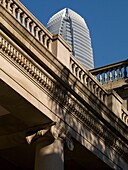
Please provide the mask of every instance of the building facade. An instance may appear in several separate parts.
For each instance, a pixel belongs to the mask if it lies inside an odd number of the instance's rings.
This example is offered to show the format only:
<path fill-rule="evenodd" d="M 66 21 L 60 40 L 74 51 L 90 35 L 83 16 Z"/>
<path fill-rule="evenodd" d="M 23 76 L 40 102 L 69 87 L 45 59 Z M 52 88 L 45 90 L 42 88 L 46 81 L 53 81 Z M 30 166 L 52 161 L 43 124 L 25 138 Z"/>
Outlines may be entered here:
<path fill-rule="evenodd" d="M 72 10 L 67 8 L 65 8 L 57 13 L 51 17 L 47 25 L 47 29 L 53 34 L 58 34 L 62 36 L 72 48 L 72 54 L 77 58 L 80 63 L 84 65 L 87 69 L 91 69 L 94 68 L 94 64 L 93 53 L 91 45 L 91 40 L 89 30 L 85 21 L 81 16 Z"/>
<path fill-rule="evenodd" d="M 51 34 L 24 6 L 20 1 L 12 0 L 1 0 L 0 3 L 0 170 L 91 170 L 128 170 L 128 104 L 128 60 L 117 63 L 97 69 L 88 71 L 79 63 L 75 57 L 71 55 L 71 48 L 61 36 Z M 94 77 L 96 76 L 99 81 Z"/>

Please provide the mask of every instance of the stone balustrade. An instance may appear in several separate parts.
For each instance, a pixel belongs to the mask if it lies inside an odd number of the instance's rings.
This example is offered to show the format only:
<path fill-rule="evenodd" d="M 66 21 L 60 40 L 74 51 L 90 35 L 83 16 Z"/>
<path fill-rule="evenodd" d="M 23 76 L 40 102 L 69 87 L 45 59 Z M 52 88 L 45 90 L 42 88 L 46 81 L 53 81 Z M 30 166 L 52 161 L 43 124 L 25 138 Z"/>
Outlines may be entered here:
<path fill-rule="evenodd" d="M 70 61 L 70 70 L 73 74 L 73 75 L 79 79 L 79 81 L 81 81 L 90 91 L 102 101 L 107 104 L 107 93 L 103 87 L 98 83 L 93 76 L 94 75 L 91 75 L 89 71 L 88 71 L 79 63 L 78 62 L 71 54 Z"/>
<path fill-rule="evenodd" d="M 21 52 L 18 50 L 12 45 L 7 41 L 0 35 L 0 49 L 6 53 L 10 58 L 20 66 L 28 73 L 40 83 L 45 86 L 48 90 L 51 90 L 54 86 L 54 85 L 50 78 L 49 78 L 44 74 L 43 73 L 41 69 L 38 65 L 36 65 L 34 61 L 26 54 L 26 55 Z"/>
<path fill-rule="evenodd" d="M 95 69 L 89 71 L 96 77 L 96 78 L 99 82 L 103 84 L 119 80 L 120 79 L 124 79 L 128 77 L 128 59 L 120 62 L 119 62 L 109 65 Z"/>
<path fill-rule="evenodd" d="M 52 34 L 50 34 L 44 26 L 29 12 L 19 1 L 15 0 L 0 0 L 0 4 L 16 19 L 17 19 L 17 21 L 21 23 L 23 27 L 25 27 L 36 39 L 50 51 L 51 51 L 52 39 Z"/>

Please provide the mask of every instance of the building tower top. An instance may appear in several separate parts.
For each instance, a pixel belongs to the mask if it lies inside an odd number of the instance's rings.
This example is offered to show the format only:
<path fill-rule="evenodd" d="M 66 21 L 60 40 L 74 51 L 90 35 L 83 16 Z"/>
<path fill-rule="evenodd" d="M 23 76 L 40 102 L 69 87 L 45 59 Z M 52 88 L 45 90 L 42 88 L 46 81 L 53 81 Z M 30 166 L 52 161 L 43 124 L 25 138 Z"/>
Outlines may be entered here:
<path fill-rule="evenodd" d="M 48 22 L 47 27 L 48 30 L 53 34 L 58 34 L 62 36 L 72 48 L 72 53 L 80 62 L 82 64 L 88 69 L 90 69 L 94 68 L 93 52 L 92 51 L 90 35 L 89 30 L 85 21 L 81 16 L 72 10 L 68 8 L 64 8 L 64 9 L 58 12 L 52 16 Z"/>

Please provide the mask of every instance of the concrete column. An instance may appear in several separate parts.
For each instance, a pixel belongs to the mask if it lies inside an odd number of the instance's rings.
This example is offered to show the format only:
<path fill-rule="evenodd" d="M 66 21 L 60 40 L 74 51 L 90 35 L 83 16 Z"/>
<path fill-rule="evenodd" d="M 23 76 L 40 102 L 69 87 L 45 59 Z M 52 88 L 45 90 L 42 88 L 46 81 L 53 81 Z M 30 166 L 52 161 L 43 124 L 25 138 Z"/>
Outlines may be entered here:
<path fill-rule="evenodd" d="M 35 170 L 64 170 L 64 144 L 62 139 L 58 138 L 59 139 L 55 139 L 53 143 L 48 145 L 45 145 L 44 147 L 44 142 L 41 142 L 37 144 L 36 152 L 35 165 Z"/>

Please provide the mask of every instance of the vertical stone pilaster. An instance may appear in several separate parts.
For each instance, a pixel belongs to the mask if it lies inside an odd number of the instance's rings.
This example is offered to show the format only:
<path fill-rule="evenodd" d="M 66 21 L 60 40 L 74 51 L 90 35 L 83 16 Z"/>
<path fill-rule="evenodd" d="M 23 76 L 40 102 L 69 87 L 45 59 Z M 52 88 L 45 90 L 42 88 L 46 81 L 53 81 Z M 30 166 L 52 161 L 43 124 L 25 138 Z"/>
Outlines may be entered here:
<path fill-rule="evenodd" d="M 43 143 L 38 143 L 36 149 L 35 167 L 35 170 L 64 170 L 64 143 L 62 139 L 58 138 L 59 139 L 55 139 L 53 143 L 45 146 L 44 148 Z"/>

